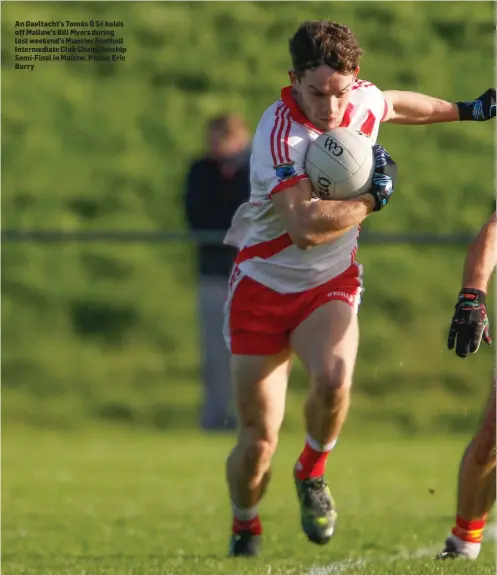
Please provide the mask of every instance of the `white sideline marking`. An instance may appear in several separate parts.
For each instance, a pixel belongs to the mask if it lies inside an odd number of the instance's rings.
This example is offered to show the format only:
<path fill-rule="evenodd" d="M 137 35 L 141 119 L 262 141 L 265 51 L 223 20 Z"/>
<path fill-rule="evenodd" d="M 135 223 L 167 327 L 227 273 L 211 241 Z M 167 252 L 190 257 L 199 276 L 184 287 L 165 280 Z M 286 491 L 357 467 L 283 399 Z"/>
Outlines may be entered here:
<path fill-rule="evenodd" d="M 309 575 L 338 575 L 345 574 L 349 568 L 353 568 L 360 567 L 366 564 L 368 561 L 361 559 L 357 560 L 344 560 L 332 563 L 326 566 L 311 567 Z"/>
<path fill-rule="evenodd" d="M 345 560 L 332 563 L 325 566 L 312 566 L 308 575 L 345 575 L 350 569 L 364 566 L 372 559 L 358 559 L 356 560 Z M 379 560 L 383 563 L 388 563 L 400 559 L 417 558 L 434 555 L 440 551 L 440 545 L 422 548 L 410 553 L 406 550 L 400 552 L 393 556 L 381 556 L 373 558 L 377 561 Z"/>
<path fill-rule="evenodd" d="M 354 560 L 352 559 L 339 561 L 322 566 L 312 566 L 308 575 L 345 575 L 350 569 L 363 566 L 371 560 L 358 558 Z M 375 560 L 379 560 L 383 563 L 391 562 L 399 559 L 418 558 L 430 556 L 435 557 L 436 554 L 441 551 L 443 544 L 443 540 L 440 545 L 421 548 L 412 552 L 405 550 L 393 556 L 385 556 L 375 557 Z M 497 523 L 486 526 L 485 533 L 485 537 L 484 541 L 488 542 L 497 540 Z"/>

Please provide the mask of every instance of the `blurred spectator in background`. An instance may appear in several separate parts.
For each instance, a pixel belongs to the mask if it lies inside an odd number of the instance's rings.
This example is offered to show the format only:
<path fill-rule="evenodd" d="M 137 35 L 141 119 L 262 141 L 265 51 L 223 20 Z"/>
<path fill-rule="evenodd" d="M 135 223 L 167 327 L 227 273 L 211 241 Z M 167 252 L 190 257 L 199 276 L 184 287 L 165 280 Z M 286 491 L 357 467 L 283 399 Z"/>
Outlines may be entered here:
<path fill-rule="evenodd" d="M 184 205 L 189 228 L 194 231 L 216 231 L 225 232 L 230 226 L 232 217 L 240 204 L 248 200 L 250 193 L 250 146 L 251 138 L 247 126 L 241 117 L 234 115 L 223 115 L 210 120 L 207 130 L 207 154 L 192 164 L 187 175 Z M 236 422 L 232 406 L 232 391 L 230 369 L 230 357 L 223 338 L 223 310 L 228 292 L 228 282 L 237 249 L 221 244 L 223 233 L 220 238 L 217 242 L 200 243 L 198 250 L 198 301 L 202 362 L 202 376 L 205 393 L 201 414 L 201 428 L 208 430 L 235 429 Z"/>

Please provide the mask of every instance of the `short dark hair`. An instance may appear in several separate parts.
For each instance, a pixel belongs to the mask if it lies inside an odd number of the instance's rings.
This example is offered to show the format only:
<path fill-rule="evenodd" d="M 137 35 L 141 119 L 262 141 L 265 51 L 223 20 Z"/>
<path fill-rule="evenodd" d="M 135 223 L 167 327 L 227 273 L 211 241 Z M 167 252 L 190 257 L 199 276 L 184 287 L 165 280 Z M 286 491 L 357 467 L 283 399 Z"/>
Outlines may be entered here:
<path fill-rule="evenodd" d="M 289 42 L 289 48 L 292 60 L 293 68 L 297 76 L 302 77 L 307 70 L 316 68 L 322 65 L 326 65 L 342 73 L 351 73 L 358 67 L 363 51 L 360 47 L 356 38 L 348 26 L 326 20 L 304 21 Z"/>
<path fill-rule="evenodd" d="M 228 114 L 222 114 L 211 118 L 208 122 L 208 131 L 218 131 L 225 136 L 229 136 L 239 132 L 248 133 L 248 128 L 246 122 L 240 115 L 226 113 Z"/>

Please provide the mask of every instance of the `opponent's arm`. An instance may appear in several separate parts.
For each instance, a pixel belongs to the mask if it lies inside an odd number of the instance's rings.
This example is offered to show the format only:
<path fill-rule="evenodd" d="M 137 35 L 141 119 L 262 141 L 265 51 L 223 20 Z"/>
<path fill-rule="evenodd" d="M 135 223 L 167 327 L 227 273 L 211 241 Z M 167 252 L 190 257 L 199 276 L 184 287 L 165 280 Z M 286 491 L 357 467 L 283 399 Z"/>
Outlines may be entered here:
<path fill-rule="evenodd" d="M 492 342 L 489 332 L 489 325 L 485 303 L 486 293 L 490 277 L 496 266 L 497 249 L 496 245 L 497 235 L 497 223 L 495 212 L 490 219 L 483 227 L 469 247 L 464 266 L 462 288 L 459 294 L 451 324 L 448 339 L 448 348 L 452 349 L 456 344 L 456 353 L 459 357 L 466 358 L 469 353 L 475 353 L 479 348 L 482 338 L 488 345 Z"/>
<path fill-rule="evenodd" d="M 496 116 L 496 89 L 489 89 L 473 101 L 454 103 L 416 92 L 391 90 L 383 92 L 387 108 L 383 121 L 396 124 L 413 125 L 423 125 L 437 123 L 460 121 L 485 121 Z"/>
<path fill-rule="evenodd" d="M 375 166 L 373 174 L 371 187 L 367 193 L 356 198 L 344 201 L 334 200 L 312 201 L 312 186 L 310 180 L 304 179 L 272 196 L 273 206 L 282 219 L 290 236 L 297 247 L 303 249 L 336 239 L 349 229 L 359 224 L 373 211 L 378 211 L 386 205 L 394 189 L 397 171 L 397 165 L 382 146 L 375 144 L 373 148 Z"/>
<path fill-rule="evenodd" d="M 486 293 L 490 278 L 496 266 L 497 252 L 497 218 L 495 211 L 490 219 L 482 228 L 469 247 L 464 267 L 462 289 L 475 289 Z"/>

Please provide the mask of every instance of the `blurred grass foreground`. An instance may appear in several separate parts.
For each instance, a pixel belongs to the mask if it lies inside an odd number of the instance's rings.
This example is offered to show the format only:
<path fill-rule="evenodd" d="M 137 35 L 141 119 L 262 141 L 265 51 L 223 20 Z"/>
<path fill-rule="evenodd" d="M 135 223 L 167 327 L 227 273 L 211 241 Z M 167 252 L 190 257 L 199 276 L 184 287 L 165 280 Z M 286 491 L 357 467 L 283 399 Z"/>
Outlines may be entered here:
<path fill-rule="evenodd" d="M 184 230 L 180 200 L 187 163 L 203 149 L 205 122 L 215 113 L 233 111 L 245 115 L 253 130 L 265 108 L 278 98 L 280 88 L 287 83 L 287 41 L 301 20 L 327 18 L 350 24 L 366 50 L 360 75 L 381 87 L 420 91 L 451 100 L 476 98 L 493 83 L 493 3 L 461 3 L 369 2 L 240 2 L 90 2 L 10 2 L 2 4 L 2 151 L 3 229 L 48 230 Z M 3 243 L 3 423 L 20 422 L 46 426 L 76 426 L 95 419 L 158 428 L 194 426 L 200 391 L 192 244 L 183 242 L 123 244 L 105 242 Z M 465 246 L 363 245 L 358 260 L 364 265 L 366 291 L 360 313 L 362 334 L 349 432 L 375 426 L 392 426 L 401 433 L 469 432 L 488 388 L 492 351 L 485 348 L 464 363 L 446 351 L 446 336 L 460 281 Z M 476 232 L 487 217 L 493 195 L 494 123 L 420 127 L 382 126 L 379 138 L 399 163 L 399 190 L 388 209 L 368 221 L 365 229 L 384 232 L 421 233 Z M 122 19 L 127 61 L 119 64 L 62 62 L 45 64 L 30 73 L 14 70 L 14 21 L 65 19 Z M 298 369 L 292 380 L 286 428 L 300 426 L 300 407 L 305 381 Z"/>

